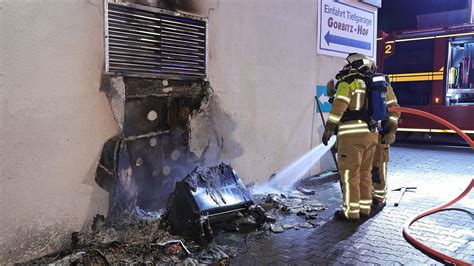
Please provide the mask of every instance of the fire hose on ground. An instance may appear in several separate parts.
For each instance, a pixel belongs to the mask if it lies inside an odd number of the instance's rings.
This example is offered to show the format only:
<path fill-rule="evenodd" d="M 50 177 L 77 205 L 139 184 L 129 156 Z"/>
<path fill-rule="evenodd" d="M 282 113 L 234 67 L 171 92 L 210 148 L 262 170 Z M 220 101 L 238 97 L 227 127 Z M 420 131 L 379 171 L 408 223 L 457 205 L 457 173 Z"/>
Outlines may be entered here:
<path fill-rule="evenodd" d="M 460 200 L 469 193 L 474 186 L 474 177 L 470 183 L 461 194 L 449 202 L 425 211 L 416 215 L 408 220 L 404 226 L 403 231 L 403 235 L 407 242 L 419 250 L 436 260 L 442 263 L 448 263 L 458 265 L 472 265 L 465 261 L 451 257 L 439 251 L 432 248 L 415 238 L 409 231 L 409 227 L 418 220 L 422 218 L 438 212 L 449 210 L 447 208 Z M 474 151 L 474 141 L 469 136 L 456 126 L 441 118 L 430 113 L 415 109 L 400 107 L 393 107 L 388 110 L 394 112 L 399 112 L 412 114 L 431 119 L 453 130 L 467 142 Z"/>

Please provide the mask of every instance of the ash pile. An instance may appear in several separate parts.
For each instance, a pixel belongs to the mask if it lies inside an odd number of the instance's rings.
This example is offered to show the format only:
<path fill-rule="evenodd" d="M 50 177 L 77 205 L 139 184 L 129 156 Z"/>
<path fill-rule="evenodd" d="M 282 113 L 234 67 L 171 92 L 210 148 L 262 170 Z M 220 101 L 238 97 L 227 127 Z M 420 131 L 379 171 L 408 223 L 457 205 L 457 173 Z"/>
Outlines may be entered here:
<path fill-rule="evenodd" d="M 265 237 L 275 233 L 281 233 L 287 230 L 302 230 L 316 227 L 321 224 L 318 214 L 327 208 L 317 199 L 314 191 L 301 187 L 296 190 L 283 194 L 252 195 L 231 166 L 226 164 L 222 164 L 212 167 L 198 167 L 181 181 L 176 182 L 176 188 L 169 198 L 164 212 L 147 212 L 134 205 L 135 219 L 129 220 L 129 211 L 124 211 L 124 220 L 132 222 L 113 222 L 117 220 L 117 212 L 113 212 L 113 221 L 101 215 L 95 216 L 91 229 L 86 232 L 76 232 L 71 235 L 72 242 L 71 247 L 66 250 L 27 262 L 37 264 L 85 264 L 98 263 L 102 264 L 121 263 L 168 263 L 188 265 L 209 264 L 228 265 L 231 258 L 245 251 L 246 242 L 253 237 Z"/>
<path fill-rule="evenodd" d="M 230 264 L 230 257 L 237 255 L 239 251 L 234 247 L 212 243 L 214 236 L 222 231 L 228 231 L 230 226 L 234 230 L 240 226 L 247 227 L 251 226 L 253 230 L 259 230 L 266 221 L 266 216 L 262 208 L 255 205 L 249 192 L 235 171 L 229 165 L 221 164 L 213 167 L 198 167 L 181 181 L 177 182 L 175 191 L 169 198 L 167 207 L 163 213 L 155 212 L 147 212 L 139 208 L 135 201 L 130 202 L 136 205 L 126 204 L 126 208 L 117 208 L 118 204 L 112 205 L 116 210 L 108 215 L 113 214 L 113 219 L 96 214 L 91 229 L 87 232 L 76 232 L 71 235 L 72 242 L 71 247 L 60 252 L 27 262 L 37 264 L 85 264 L 98 263 L 102 264 L 119 263 L 181 263 L 186 265 L 209 264 Z M 134 220 L 129 218 L 133 206 Z M 123 220 L 119 221 L 118 213 L 122 213 Z M 116 186 L 122 186 L 122 182 L 117 182 Z"/>
<path fill-rule="evenodd" d="M 115 264 L 129 264 L 142 263 L 149 264 L 160 263 L 188 265 L 209 264 L 213 264 L 226 265 L 230 263 L 230 257 L 237 253 L 228 246 L 210 245 L 203 247 L 198 245 L 192 240 L 170 234 L 163 225 L 163 219 L 157 219 L 155 220 L 144 220 L 131 224 L 124 228 L 120 229 L 104 226 L 96 231 L 88 232 L 76 232 L 72 234 L 72 244 L 69 249 L 37 259 L 27 262 L 27 264 L 81 264 L 85 265 L 96 264 L 104 265 Z M 103 217 L 96 216 L 95 220 L 103 220 Z"/>

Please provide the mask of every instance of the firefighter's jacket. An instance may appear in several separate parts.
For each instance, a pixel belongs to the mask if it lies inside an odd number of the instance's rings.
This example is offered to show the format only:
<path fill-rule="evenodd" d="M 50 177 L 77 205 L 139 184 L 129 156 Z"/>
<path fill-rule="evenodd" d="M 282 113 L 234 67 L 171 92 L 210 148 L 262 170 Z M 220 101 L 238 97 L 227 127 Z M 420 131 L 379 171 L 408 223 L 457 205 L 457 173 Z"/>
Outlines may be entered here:
<path fill-rule="evenodd" d="M 361 117 L 360 121 L 356 119 L 340 122 L 347 110 L 354 111 L 358 111 L 365 107 L 366 103 L 366 84 L 359 73 L 351 73 L 341 78 L 336 87 L 336 92 L 328 118 L 328 122 L 338 125 L 338 135 L 340 136 L 348 134 L 371 133 L 367 124 Z M 387 91 L 387 106 L 390 107 L 399 106 L 395 95 L 391 86 L 388 86 Z M 390 112 L 387 123 L 391 123 L 396 128 L 401 113 L 395 112 Z"/>
<path fill-rule="evenodd" d="M 338 125 L 338 136 L 349 134 L 370 133 L 370 131 L 366 122 L 362 120 L 352 120 L 344 122 L 340 122 L 346 110 L 357 111 L 364 107 L 366 99 L 366 84 L 364 80 L 360 78 L 360 74 L 356 73 L 351 73 L 341 78 L 336 86 L 336 92 L 328 118 L 328 122 Z"/>

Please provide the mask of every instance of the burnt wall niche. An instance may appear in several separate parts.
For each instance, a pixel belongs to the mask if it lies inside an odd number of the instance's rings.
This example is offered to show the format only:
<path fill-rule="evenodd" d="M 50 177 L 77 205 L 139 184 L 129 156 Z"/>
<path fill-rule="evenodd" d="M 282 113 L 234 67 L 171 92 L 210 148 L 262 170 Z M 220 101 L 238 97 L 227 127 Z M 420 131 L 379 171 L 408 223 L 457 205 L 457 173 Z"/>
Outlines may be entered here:
<path fill-rule="evenodd" d="M 106 93 L 116 119 L 120 128 L 120 134 L 105 142 L 97 171 L 96 180 L 99 185 L 110 193 L 109 211 L 106 223 L 116 227 L 133 222 L 143 216 L 154 216 L 165 207 L 169 195 L 174 191 L 176 182 L 182 180 L 198 166 L 209 162 L 209 158 L 200 154 L 199 158 L 190 150 L 191 130 L 191 118 L 196 117 L 209 103 L 212 93 L 211 85 L 206 80 L 207 72 L 207 23 L 205 18 L 174 12 L 178 9 L 191 11 L 192 1 L 150 0 L 106 0 L 104 8 L 105 72 L 102 88 Z"/>
<path fill-rule="evenodd" d="M 212 94 L 209 82 L 202 80 L 191 81 L 133 78 L 118 76 L 104 75 L 103 89 L 106 93 L 121 131 L 119 135 L 112 138 L 104 144 L 101 157 L 96 174 L 96 180 L 99 185 L 110 193 L 110 202 L 107 223 L 112 226 L 121 226 L 135 221 L 143 216 L 152 215 L 165 207 L 169 195 L 174 191 L 176 181 L 180 181 L 202 163 L 200 159 L 189 150 L 190 132 L 190 119 L 207 106 Z"/>

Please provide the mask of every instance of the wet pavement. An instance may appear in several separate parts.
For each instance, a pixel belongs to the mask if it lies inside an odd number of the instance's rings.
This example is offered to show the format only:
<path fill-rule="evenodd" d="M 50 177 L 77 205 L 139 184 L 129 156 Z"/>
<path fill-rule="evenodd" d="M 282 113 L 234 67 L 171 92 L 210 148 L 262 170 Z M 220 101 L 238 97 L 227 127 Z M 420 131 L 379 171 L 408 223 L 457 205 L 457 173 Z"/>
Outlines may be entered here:
<path fill-rule="evenodd" d="M 322 182 L 315 180 L 307 180 L 303 183 L 306 188 L 314 189 L 316 193 L 315 197 L 328 208 L 318 214 L 317 219 L 313 220 L 314 228 L 306 228 L 296 227 L 277 234 L 266 232 L 257 232 L 241 236 L 233 234 L 220 236 L 216 239 L 216 243 L 238 246 L 240 253 L 230 260 L 233 265 L 256 265 L 269 264 L 273 265 L 368 264 L 384 265 L 399 264 L 440 264 L 417 250 L 405 241 L 402 235 L 402 228 L 407 219 L 420 212 L 446 202 L 460 194 L 474 176 L 474 152 L 468 148 L 412 145 L 397 145 L 392 148 L 389 170 L 389 190 L 405 186 L 418 186 L 417 192 L 406 192 L 398 208 L 393 206 L 398 197 L 398 192 L 390 192 L 386 207 L 371 219 L 357 224 L 332 220 L 332 214 L 339 207 L 341 196 L 339 184 L 329 179 Z M 432 247 L 459 259 L 474 263 L 474 218 L 467 213 L 453 210 L 435 214 L 420 220 L 411 226 L 411 231 L 416 237 Z M 452 207 L 474 212 L 474 192 L 472 192 Z M 283 219 L 279 218 L 276 223 L 300 222 L 302 218 L 293 215 Z"/>

